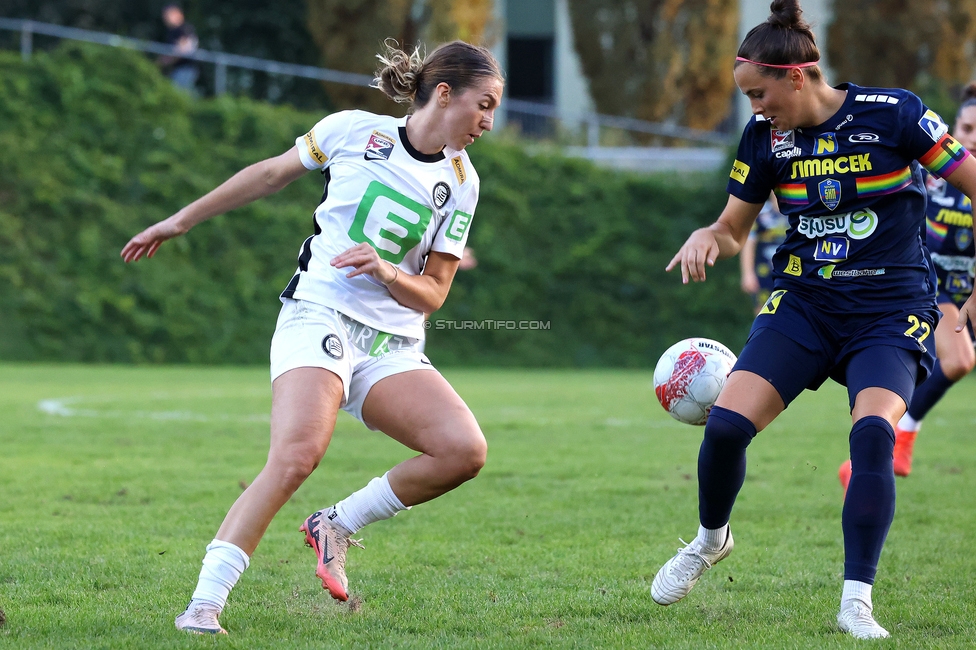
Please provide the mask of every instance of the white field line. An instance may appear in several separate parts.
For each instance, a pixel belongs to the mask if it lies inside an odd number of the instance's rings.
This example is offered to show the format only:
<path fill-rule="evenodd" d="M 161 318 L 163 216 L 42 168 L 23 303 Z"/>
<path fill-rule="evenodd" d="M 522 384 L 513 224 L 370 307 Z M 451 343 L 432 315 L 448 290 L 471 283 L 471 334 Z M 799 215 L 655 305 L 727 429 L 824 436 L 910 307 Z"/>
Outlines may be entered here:
<path fill-rule="evenodd" d="M 136 418 L 166 421 L 218 422 L 223 421 L 246 422 L 270 422 L 270 415 L 266 414 L 238 415 L 222 414 L 210 415 L 196 413 L 189 411 L 150 411 L 138 410 L 132 411 L 84 409 L 71 406 L 81 401 L 80 397 L 41 399 L 37 404 L 38 410 L 48 415 L 64 417 L 125 418 Z"/>

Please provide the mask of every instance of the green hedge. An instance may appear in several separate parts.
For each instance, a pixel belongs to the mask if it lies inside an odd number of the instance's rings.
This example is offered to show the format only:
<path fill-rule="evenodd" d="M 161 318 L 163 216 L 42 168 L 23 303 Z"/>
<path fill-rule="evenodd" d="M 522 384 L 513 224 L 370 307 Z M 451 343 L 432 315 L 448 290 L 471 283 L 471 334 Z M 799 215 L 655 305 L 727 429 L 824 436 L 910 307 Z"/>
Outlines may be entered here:
<path fill-rule="evenodd" d="M 14 53 L 0 55 L 0 359 L 117 362 L 265 363 L 279 303 L 276 297 L 294 271 L 299 245 L 311 231 L 311 214 L 321 195 L 321 180 L 310 175 L 275 196 L 203 224 L 183 238 L 166 244 L 153 260 L 125 266 L 118 251 L 134 232 L 168 215 L 250 163 L 285 150 L 321 116 L 229 97 L 196 102 L 177 92 L 145 57 L 115 49 L 69 45 L 22 62 Z M 735 262 L 719 264 L 706 284 L 682 287 L 679 278 L 662 272 L 667 261 L 690 230 L 715 218 L 725 201 L 723 177 L 646 177 L 601 170 L 585 162 L 548 154 L 529 155 L 516 145 L 499 139 L 474 146 L 471 155 L 482 178 L 482 197 L 470 239 L 480 262 L 475 270 L 459 274 L 445 308 L 434 315 L 428 351 L 441 364 L 649 366 L 670 342 L 692 335 L 711 336 L 737 348 L 745 338 L 751 309 L 739 290 Z M 438 330 L 438 321 L 548 321 L 543 331 Z"/>

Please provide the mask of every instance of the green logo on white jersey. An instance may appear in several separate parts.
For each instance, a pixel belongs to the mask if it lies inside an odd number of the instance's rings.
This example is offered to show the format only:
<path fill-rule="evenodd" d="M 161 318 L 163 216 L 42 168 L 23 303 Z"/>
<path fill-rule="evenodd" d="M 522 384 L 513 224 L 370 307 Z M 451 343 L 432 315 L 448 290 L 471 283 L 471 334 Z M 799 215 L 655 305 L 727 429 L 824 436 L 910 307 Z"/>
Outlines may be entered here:
<path fill-rule="evenodd" d="M 472 219 L 472 215 L 456 210 L 453 214 L 448 228 L 445 234 L 447 238 L 460 242 L 463 238 L 466 231 Z"/>
<path fill-rule="evenodd" d="M 359 243 L 368 242 L 377 252 L 381 258 L 394 264 L 399 264 L 408 252 L 419 243 L 431 220 L 433 213 L 429 207 L 417 202 L 374 180 L 370 183 L 358 208 L 353 222 L 348 234 L 353 241 Z"/>

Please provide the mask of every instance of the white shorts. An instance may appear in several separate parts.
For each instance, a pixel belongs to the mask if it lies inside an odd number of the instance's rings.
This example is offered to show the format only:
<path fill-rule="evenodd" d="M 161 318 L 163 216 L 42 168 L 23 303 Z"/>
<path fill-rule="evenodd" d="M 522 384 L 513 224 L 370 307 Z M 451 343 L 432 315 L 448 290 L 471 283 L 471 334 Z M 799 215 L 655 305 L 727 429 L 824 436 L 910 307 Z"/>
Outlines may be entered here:
<path fill-rule="evenodd" d="M 377 331 L 329 307 L 302 300 L 284 299 L 272 341 L 270 357 L 272 382 L 279 376 L 290 370 L 301 367 L 319 367 L 335 373 L 342 380 L 344 393 L 342 409 L 365 424 L 362 413 L 363 403 L 372 386 L 386 377 L 412 370 L 436 370 L 423 352 L 424 341 Z"/>

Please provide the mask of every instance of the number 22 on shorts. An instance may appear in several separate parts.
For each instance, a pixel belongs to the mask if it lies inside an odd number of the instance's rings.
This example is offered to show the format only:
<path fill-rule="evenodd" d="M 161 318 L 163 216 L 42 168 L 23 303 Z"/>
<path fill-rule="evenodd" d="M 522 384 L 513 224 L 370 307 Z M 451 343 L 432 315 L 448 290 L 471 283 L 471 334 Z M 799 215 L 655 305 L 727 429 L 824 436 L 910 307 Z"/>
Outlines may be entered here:
<path fill-rule="evenodd" d="M 931 334 L 931 326 L 914 315 L 908 315 L 908 321 L 911 325 L 903 334 L 914 339 L 922 352 L 927 352 L 926 348 L 922 342 Z"/>

